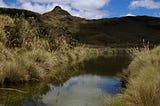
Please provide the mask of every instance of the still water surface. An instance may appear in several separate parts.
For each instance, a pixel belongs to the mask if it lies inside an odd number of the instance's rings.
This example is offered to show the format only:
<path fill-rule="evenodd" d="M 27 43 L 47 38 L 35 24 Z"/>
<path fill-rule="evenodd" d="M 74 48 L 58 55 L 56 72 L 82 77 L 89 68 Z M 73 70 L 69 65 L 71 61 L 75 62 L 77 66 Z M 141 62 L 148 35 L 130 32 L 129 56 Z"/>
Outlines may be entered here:
<path fill-rule="evenodd" d="M 121 83 L 117 80 L 112 78 L 106 77 L 97 76 L 89 75 L 84 75 L 80 76 L 74 77 L 69 80 L 61 87 L 56 87 L 52 85 L 50 86 L 51 90 L 45 95 L 42 98 L 43 103 L 44 103 L 49 106 L 102 106 L 103 104 L 104 94 L 116 94 L 121 86 Z"/>
<path fill-rule="evenodd" d="M 93 59 L 77 65 L 73 67 L 79 67 L 76 69 L 82 73 L 79 73 L 79 74 L 72 77 L 68 80 L 62 84 L 58 85 L 58 86 L 54 84 L 38 83 L 27 84 L 15 86 L 11 87 L 16 88 L 29 92 L 27 94 L 23 94 L 12 92 L 0 92 L 0 106 L 53 106 L 104 106 L 104 96 L 109 95 L 109 96 L 113 96 L 118 92 L 121 87 L 121 82 L 115 78 L 113 77 L 124 68 L 126 68 L 129 63 L 129 59 L 125 57 L 98 57 L 100 58 Z M 68 68 L 71 69 L 73 68 Z"/>

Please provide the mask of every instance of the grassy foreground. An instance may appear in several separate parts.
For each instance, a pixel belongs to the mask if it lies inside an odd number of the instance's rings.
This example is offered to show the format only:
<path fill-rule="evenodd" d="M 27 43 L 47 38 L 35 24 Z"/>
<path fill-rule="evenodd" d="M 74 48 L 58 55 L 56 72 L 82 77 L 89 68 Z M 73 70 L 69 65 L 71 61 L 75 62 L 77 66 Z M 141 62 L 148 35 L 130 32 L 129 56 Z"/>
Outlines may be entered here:
<path fill-rule="evenodd" d="M 23 82 L 45 80 L 45 79 L 60 80 L 64 77 L 68 76 L 69 72 L 60 72 L 55 69 L 56 66 L 70 64 L 75 62 L 79 62 L 83 61 L 87 59 L 94 58 L 101 55 L 106 56 L 111 56 L 122 55 L 126 53 L 124 49 L 108 48 L 102 48 L 88 47 L 80 44 L 77 40 L 73 39 L 69 31 L 65 27 L 60 25 L 58 26 L 51 26 L 45 25 L 38 23 L 34 17 L 29 17 L 25 18 L 23 14 L 16 15 L 11 17 L 6 15 L 0 15 L 0 21 L 1 19 L 0 28 L 0 84 L 4 84 L 6 82 Z"/>
<path fill-rule="evenodd" d="M 21 82 L 33 80 L 42 80 L 50 77 L 54 77 L 55 73 L 56 75 L 56 70 L 53 69 L 58 65 L 67 64 L 68 64 L 72 62 L 77 62 L 82 61 L 85 59 L 89 58 L 96 53 L 98 53 L 97 50 L 81 47 L 75 47 L 74 49 L 70 49 L 63 51 L 49 52 L 42 48 L 39 48 L 28 51 L 28 50 L 21 49 L 17 48 L 11 49 L 5 48 L 0 42 L 0 50 L 1 48 L 0 55 L 0 62 L 1 60 L 0 67 L 0 81 L 2 85 L 5 81 L 8 82 Z"/>
<path fill-rule="evenodd" d="M 125 77 L 128 76 L 129 76 L 127 83 L 128 81 L 127 87 L 122 93 L 117 95 L 111 99 L 107 101 L 107 104 L 110 106 L 160 106 L 160 66 L 160 46 L 150 51 L 139 53 L 136 57 L 131 63 L 128 68 L 128 73 L 126 70 L 126 74 Z"/>
<path fill-rule="evenodd" d="M 26 82 L 34 80 L 39 81 L 39 80 L 43 80 L 51 78 L 56 78 L 57 73 L 60 74 L 62 73 L 58 72 L 54 69 L 57 65 L 68 64 L 75 62 L 83 61 L 84 60 L 100 54 L 97 49 L 93 49 L 85 47 L 82 45 L 78 44 L 66 35 L 60 31 L 55 32 L 53 32 L 58 29 L 52 29 L 49 31 L 53 31 L 50 35 L 45 35 L 49 37 L 42 37 L 38 35 L 40 31 L 39 30 L 37 25 L 35 21 L 32 17 L 27 20 L 23 18 L 23 16 L 18 17 L 16 18 L 12 18 L 8 16 L 2 15 L 0 15 L 0 20 L 3 20 L 0 24 L 0 84 L 3 84 L 2 85 L 6 82 L 12 83 L 19 82 Z"/>

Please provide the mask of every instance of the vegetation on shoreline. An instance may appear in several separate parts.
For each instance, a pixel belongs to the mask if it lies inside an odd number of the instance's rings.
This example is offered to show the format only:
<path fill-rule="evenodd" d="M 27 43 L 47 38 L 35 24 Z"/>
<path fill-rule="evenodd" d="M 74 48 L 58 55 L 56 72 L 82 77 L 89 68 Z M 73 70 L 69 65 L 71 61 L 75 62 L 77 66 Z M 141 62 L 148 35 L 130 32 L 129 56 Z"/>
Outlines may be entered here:
<path fill-rule="evenodd" d="M 159 72 L 160 66 L 160 57 L 159 59 L 160 52 L 160 48 L 158 45 L 158 47 L 150 51 L 151 50 L 147 49 L 141 53 L 139 52 L 131 63 L 128 68 L 128 71 L 124 71 L 123 76 L 124 77 L 128 76 L 127 81 L 126 89 L 123 90 L 121 94 L 119 94 L 107 101 L 109 105 L 110 106 L 159 106 L 160 104 L 160 100 L 159 102 L 160 96 L 160 70 Z"/>
<path fill-rule="evenodd" d="M 56 77 L 56 70 L 53 69 L 58 65 L 67 64 L 69 64 L 73 62 L 83 61 L 83 60 L 100 54 L 101 53 L 96 50 L 98 49 L 92 49 L 85 47 L 82 45 L 80 45 L 71 39 L 69 39 L 67 35 L 67 38 L 64 32 L 60 35 L 59 36 L 56 32 L 57 35 L 50 36 L 49 38 L 41 38 L 38 34 L 38 30 L 36 26 L 36 24 L 32 18 L 29 19 L 31 20 L 26 20 L 22 17 L 20 17 L 13 19 L 7 16 L 0 15 L 1 20 L 3 20 L 0 26 L 0 50 L 1 48 L 0 55 L 0 83 L 2 84 L 5 82 L 26 82 L 34 80 L 38 81 L 41 80 L 50 79 L 48 78 Z M 10 27 L 7 27 L 7 31 L 5 30 L 6 26 Z M 8 21 L 3 21 L 6 20 Z"/>

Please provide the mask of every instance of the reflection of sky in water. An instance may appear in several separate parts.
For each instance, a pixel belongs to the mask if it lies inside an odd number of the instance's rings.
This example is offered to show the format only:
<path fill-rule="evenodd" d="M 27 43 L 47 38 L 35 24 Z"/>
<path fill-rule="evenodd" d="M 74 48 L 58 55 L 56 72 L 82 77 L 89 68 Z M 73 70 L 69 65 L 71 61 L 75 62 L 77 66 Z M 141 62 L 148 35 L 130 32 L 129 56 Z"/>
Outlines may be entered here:
<path fill-rule="evenodd" d="M 103 93 L 112 94 L 110 95 L 117 93 L 118 90 L 121 85 L 121 83 L 117 80 L 112 78 L 97 76 L 88 75 L 84 75 L 82 76 L 74 77 L 67 81 L 64 85 L 60 87 L 56 87 L 52 85 L 50 85 L 51 89 L 47 94 L 42 97 L 42 100 L 46 105 L 51 106 L 103 106 Z"/>

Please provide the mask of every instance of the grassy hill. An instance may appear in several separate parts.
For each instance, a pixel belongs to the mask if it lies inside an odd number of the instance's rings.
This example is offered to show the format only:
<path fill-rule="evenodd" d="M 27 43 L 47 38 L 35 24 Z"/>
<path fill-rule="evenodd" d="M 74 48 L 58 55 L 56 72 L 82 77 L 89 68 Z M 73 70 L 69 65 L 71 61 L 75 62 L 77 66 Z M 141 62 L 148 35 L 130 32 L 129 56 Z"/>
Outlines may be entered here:
<path fill-rule="evenodd" d="M 25 10 L 15 9 L 0 8 L 0 15 L 6 15 L 12 18 L 18 17 L 22 15 L 23 13 L 23 17 L 28 21 L 29 17 L 33 17 L 36 22 L 36 26 L 39 31 L 38 35 L 42 37 L 55 37 L 61 35 L 68 35 L 73 38 L 74 38 L 80 42 L 87 44 L 102 45 L 114 47 L 125 47 L 139 45 L 141 44 L 143 39 L 150 42 L 151 45 L 156 45 L 160 43 L 160 18 L 157 17 L 141 16 L 130 17 L 132 16 L 116 18 L 110 18 L 95 20 L 89 20 L 77 17 L 71 15 L 66 11 L 57 6 L 51 11 L 44 14 L 40 14 Z"/>
<path fill-rule="evenodd" d="M 159 44 L 160 32 L 160 18 L 151 17 L 145 16 L 139 16 L 135 17 L 127 17 L 115 18 L 96 20 L 91 20 L 89 21 L 85 24 L 81 24 L 79 27 L 79 31 L 75 33 L 75 36 L 81 41 L 85 43 L 96 44 L 114 46 L 126 46 L 126 45 L 130 46 L 134 46 L 138 44 L 142 43 L 142 39 L 148 41 L 153 44 Z"/>

